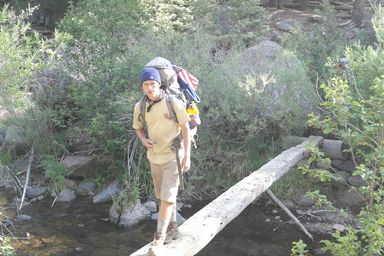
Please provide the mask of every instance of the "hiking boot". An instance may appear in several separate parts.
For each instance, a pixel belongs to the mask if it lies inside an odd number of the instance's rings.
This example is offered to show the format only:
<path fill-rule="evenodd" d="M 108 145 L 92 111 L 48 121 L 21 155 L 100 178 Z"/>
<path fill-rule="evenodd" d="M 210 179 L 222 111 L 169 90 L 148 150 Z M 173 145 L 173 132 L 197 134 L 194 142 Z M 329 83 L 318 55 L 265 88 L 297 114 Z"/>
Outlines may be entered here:
<path fill-rule="evenodd" d="M 153 241 L 151 247 L 150 247 L 148 252 L 148 256 L 155 256 L 159 255 L 162 249 L 166 236 L 159 233 L 155 232 Z"/>
<path fill-rule="evenodd" d="M 181 237 L 181 235 L 178 228 L 178 224 L 175 222 L 170 222 L 167 229 L 164 244 L 170 243 L 173 240 L 175 240 Z"/>

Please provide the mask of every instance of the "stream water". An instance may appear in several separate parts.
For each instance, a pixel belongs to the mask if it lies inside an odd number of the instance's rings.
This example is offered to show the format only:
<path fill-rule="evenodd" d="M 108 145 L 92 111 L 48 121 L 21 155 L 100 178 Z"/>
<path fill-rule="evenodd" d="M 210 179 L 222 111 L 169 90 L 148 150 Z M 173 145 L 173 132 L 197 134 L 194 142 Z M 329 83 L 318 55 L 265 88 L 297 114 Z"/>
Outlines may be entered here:
<path fill-rule="evenodd" d="M 78 198 L 70 203 L 57 203 L 51 208 L 52 199 L 47 199 L 23 208 L 22 213 L 32 216 L 32 220 L 22 222 L 14 221 L 13 234 L 20 239 L 29 236 L 29 239 L 11 242 L 19 256 L 57 256 L 83 255 L 92 256 L 106 256 L 129 255 L 150 241 L 155 229 L 156 223 L 152 221 L 147 221 L 130 229 L 123 229 L 101 219 L 108 217 L 109 204 L 92 205 L 89 198 Z M 289 256 L 292 242 L 300 239 L 307 240 L 296 226 L 274 219 L 278 215 L 285 219 L 285 214 L 281 211 L 277 214 L 273 214 L 271 209 L 254 205 L 250 206 L 238 217 L 234 220 L 211 241 L 198 255 L 203 256 Z M 5 208 L 9 203 L 10 195 L 0 191 L 0 211 L 4 212 Z M 187 218 L 202 207 L 202 203 L 196 203 L 191 209 L 180 211 L 182 215 Z M 6 209 L 5 213 L 9 216 L 16 209 Z"/>

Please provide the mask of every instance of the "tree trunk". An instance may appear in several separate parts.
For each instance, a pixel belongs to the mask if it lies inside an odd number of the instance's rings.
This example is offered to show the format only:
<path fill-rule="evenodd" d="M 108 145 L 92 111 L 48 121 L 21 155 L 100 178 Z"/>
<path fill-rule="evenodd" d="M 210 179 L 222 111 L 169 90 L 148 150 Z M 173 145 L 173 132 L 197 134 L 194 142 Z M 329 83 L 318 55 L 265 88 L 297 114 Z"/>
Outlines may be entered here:
<path fill-rule="evenodd" d="M 302 160 L 309 156 L 304 144 L 313 143 L 318 146 L 322 142 L 322 137 L 311 137 L 299 145 L 291 148 L 283 152 L 256 171 L 251 174 L 239 182 L 191 217 L 179 228 L 182 237 L 164 246 L 156 256 L 191 256 L 196 254 L 202 249 L 231 221 L 235 218 L 251 203 L 266 190 L 276 181 Z M 150 244 L 146 245 L 130 256 L 147 255 Z"/>

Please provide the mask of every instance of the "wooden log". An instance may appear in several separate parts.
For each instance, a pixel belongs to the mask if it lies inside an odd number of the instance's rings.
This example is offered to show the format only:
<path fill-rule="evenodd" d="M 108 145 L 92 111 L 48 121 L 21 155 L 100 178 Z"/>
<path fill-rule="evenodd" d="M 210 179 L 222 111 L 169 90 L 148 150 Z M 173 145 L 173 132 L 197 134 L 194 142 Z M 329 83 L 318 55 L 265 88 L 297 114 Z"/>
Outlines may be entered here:
<path fill-rule="evenodd" d="M 344 160 L 348 158 L 348 154 L 344 152 L 344 146 L 342 141 L 340 140 L 336 140 L 324 139 L 322 143 L 322 150 L 324 153 L 325 157 L 328 157 L 332 159 L 339 159 Z"/>
<path fill-rule="evenodd" d="M 251 174 L 233 186 L 182 224 L 179 229 L 182 237 L 163 246 L 160 253 L 155 256 L 191 256 L 196 254 L 208 244 L 214 237 L 218 233 L 231 221 L 239 215 L 243 210 L 276 181 L 300 161 L 308 157 L 308 153 L 305 148 L 306 143 L 313 143 L 317 146 L 321 144 L 322 137 L 311 137 L 302 143 L 283 152 L 256 171 Z M 147 255 L 151 244 L 147 244 L 130 256 Z"/>

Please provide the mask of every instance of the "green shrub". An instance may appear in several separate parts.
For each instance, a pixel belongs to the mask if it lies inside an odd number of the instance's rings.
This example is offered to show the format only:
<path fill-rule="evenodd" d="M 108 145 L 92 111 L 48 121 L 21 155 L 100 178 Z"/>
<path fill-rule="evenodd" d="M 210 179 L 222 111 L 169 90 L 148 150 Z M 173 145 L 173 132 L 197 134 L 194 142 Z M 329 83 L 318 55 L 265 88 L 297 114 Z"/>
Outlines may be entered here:
<path fill-rule="evenodd" d="M 50 187 L 51 187 L 53 192 L 58 193 L 62 191 L 65 187 L 65 182 L 67 174 L 67 170 L 65 168 L 62 164 L 57 162 L 55 156 L 51 155 L 44 155 L 42 161 L 42 165 L 45 171 L 45 174 L 49 181 Z"/>
<path fill-rule="evenodd" d="M 349 230 L 346 234 L 334 233 L 334 241 L 324 240 L 325 250 L 336 255 L 382 255 L 384 251 L 384 217 L 382 204 L 384 197 L 383 180 L 384 160 L 383 125 L 384 113 L 380 110 L 384 108 L 384 79 L 382 72 L 383 42 L 379 41 L 376 47 L 368 47 L 364 48 L 357 44 L 353 47 L 347 49 L 346 53 L 349 63 L 342 77 L 336 77 L 321 86 L 325 100 L 322 104 L 325 110 L 322 116 L 313 115 L 309 122 L 313 126 L 321 128 L 323 132 L 342 139 L 349 147 L 348 151 L 354 161 L 358 166 L 353 175 L 360 175 L 368 184 L 360 189 L 367 199 L 367 204 L 360 213 L 359 218 L 361 226 L 355 230 Z M 384 20 L 384 13 L 383 8 L 379 7 L 375 15 L 374 26 L 377 30 L 379 40 L 381 40 L 381 25 Z"/>

